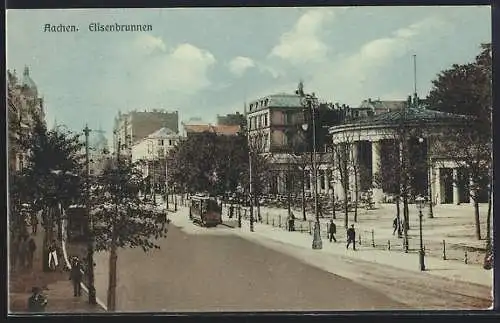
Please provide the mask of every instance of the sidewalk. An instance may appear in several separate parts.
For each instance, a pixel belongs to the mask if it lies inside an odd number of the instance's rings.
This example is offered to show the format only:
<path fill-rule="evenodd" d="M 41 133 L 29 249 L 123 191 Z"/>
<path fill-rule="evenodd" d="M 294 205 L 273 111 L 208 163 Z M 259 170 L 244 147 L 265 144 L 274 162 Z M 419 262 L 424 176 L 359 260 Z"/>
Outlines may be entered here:
<path fill-rule="evenodd" d="M 485 241 L 475 239 L 474 235 L 473 208 L 468 205 L 442 205 L 434 207 L 434 219 L 427 218 L 427 210 L 424 210 L 423 227 L 423 234 L 424 246 L 427 256 L 443 259 L 443 255 L 449 260 L 458 260 L 464 262 L 466 257 L 468 264 L 482 265 L 485 252 Z M 361 239 L 361 244 L 371 245 L 375 244 L 375 249 L 403 252 L 402 239 L 392 235 L 392 222 L 395 216 L 395 204 L 381 204 L 374 210 L 358 209 L 358 220 L 355 224 L 353 211 L 349 213 L 349 225 L 354 223 L 357 233 L 357 240 Z M 262 223 L 286 229 L 287 209 L 261 207 Z M 419 248 L 418 214 L 414 205 L 409 205 L 410 217 L 409 243 L 410 252 L 416 252 Z M 302 232 L 309 233 L 312 227 L 311 223 L 315 220 L 313 214 L 306 213 L 307 221 L 303 221 L 301 210 L 291 209 L 296 218 L 295 229 Z M 344 216 L 343 212 L 336 211 L 337 238 L 345 241 Z M 320 219 L 322 236 L 327 237 L 327 224 L 330 220 L 331 214 L 327 213 Z M 486 218 L 486 208 L 481 204 L 482 233 L 484 237 L 486 227 L 484 219 Z M 223 216 L 227 218 L 228 207 L 224 207 Z"/>
<path fill-rule="evenodd" d="M 46 309 L 46 313 L 89 313 L 104 312 L 100 306 L 89 305 L 87 296 L 84 292 L 81 297 L 73 297 L 73 288 L 69 278 L 69 272 L 63 270 L 64 266 L 64 257 L 59 253 L 59 269 L 53 272 L 43 272 L 43 244 L 44 230 L 39 226 L 38 231 L 34 238 L 37 248 L 34 256 L 33 267 L 31 270 L 25 269 L 18 269 L 14 270 L 10 267 L 9 274 L 9 313 L 16 314 L 27 313 L 27 301 L 31 294 L 32 287 L 37 286 L 43 288 L 43 293 L 47 296 L 48 302 Z"/>
<path fill-rule="evenodd" d="M 383 250 L 377 250 L 363 244 L 361 246 L 357 245 L 358 251 L 346 250 L 344 242 L 330 243 L 323 237 L 323 249 L 317 251 L 323 253 L 345 257 L 355 260 L 374 263 L 399 269 L 412 272 L 421 275 L 430 275 L 458 281 L 486 286 L 491 288 L 493 280 L 493 270 L 484 270 L 481 266 L 464 264 L 458 261 L 446 260 L 430 257 L 425 258 L 427 271 L 421 272 L 418 265 L 418 256 L 415 254 L 406 254 L 402 252 L 395 252 Z M 262 243 L 262 239 L 272 240 L 297 247 L 302 248 L 311 249 L 312 237 L 308 234 L 297 232 L 289 232 L 282 229 L 259 223 L 254 223 L 254 232 L 249 232 L 249 224 L 248 220 L 242 220 L 242 228 L 226 229 L 230 234 L 234 234 L 250 240 L 256 243 Z M 178 212 L 170 215 L 173 224 L 184 227 L 189 227 L 188 208 L 180 208 Z"/>

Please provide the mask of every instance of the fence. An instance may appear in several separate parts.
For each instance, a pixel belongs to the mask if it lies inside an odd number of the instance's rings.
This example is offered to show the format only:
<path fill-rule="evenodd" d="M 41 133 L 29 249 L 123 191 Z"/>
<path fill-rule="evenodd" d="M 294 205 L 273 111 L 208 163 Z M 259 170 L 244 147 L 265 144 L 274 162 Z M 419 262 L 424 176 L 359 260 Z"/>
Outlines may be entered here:
<path fill-rule="evenodd" d="M 460 244 L 447 242 L 446 240 L 439 241 L 429 240 L 423 240 L 424 251 L 426 256 L 448 260 L 453 260 L 460 261 L 466 264 L 483 264 L 486 251 L 484 248 L 477 248 Z M 391 236 L 388 240 L 387 233 L 381 234 L 374 230 L 356 230 L 356 243 L 359 248 L 369 248 L 377 250 L 386 250 L 396 252 L 405 252 L 404 239 L 396 236 Z M 288 230 L 288 220 L 286 216 L 279 214 L 272 214 L 263 211 L 261 223 Z M 314 224 L 313 220 L 305 220 L 296 217 L 294 221 L 295 231 L 312 235 Z M 418 230 L 411 230 L 409 234 L 407 253 L 418 253 L 420 248 L 420 243 Z M 334 237 L 346 240 L 346 235 L 345 230 L 337 225 L 337 233 Z M 323 222 L 320 228 L 321 236 L 328 239 L 328 225 Z M 248 212 L 245 217 L 248 219 Z"/>

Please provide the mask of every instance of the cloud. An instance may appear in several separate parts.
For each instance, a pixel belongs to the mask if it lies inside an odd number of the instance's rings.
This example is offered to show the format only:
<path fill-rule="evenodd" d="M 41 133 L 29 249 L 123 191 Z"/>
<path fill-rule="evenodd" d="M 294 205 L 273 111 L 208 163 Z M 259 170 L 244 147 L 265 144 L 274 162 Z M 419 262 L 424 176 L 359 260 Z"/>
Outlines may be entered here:
<path fill-rule="evenodd" d="M 250 58 L 241 56 L 238 56 L 231 60 L 229 64 L 229 68 L 231 72 L 232 73 L 238 77 L 242 77 L 246 70 L 255 66 L 255 62 Z"/>
<path fill-rule="evenodd" d="M 312 61 L 316 61 L 324 59 L 328 51 L 328 47 L 321 39 L 321 33 L 327 23 L 331 21 L 334 16 L 334 9 L 326 8 L 309 10 L 301 16 L 291 31 L 284 33 L 280 38 L 280 43 L 271 49 L 270 57 L 278 57 L 288 61 L 293 64 L 298 64 Z"/>
<path fill-rule="evenodd" d="M 379 84 L 377 80 L 381 78 L 389 82 L 391 73 L 387 70 L 396 59 L 415 53 L 421 48 L 425 48 L 426 42 L 448 32 L 448 23 L 434 15 L 402 28 L 397 29 L 386 37 L 371 40 L 362 45 L 357 51 L 334 60 L 330 63 L 321 64 L 309 83 L 309 87 L 317 89 L 322 96 L 328 99 L 339 100 L 338 94 L 345 103 L 356 104 L 366 97 L 379 95 L 377 88 Z M 342 92 L 335 93 L 338 89 L 342 89 Z"/>

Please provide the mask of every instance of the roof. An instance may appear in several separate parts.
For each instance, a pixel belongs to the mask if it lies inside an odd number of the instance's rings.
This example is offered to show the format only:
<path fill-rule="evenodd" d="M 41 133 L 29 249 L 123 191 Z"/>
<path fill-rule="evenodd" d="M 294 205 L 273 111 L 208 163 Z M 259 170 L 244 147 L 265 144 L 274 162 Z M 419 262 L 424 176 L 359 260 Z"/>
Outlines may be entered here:
<path fill-rule="evenodd" d="M 427 123 L 444 122 L 452 122 L 470 120 L 470 116 L 461 115 L 432 110 L 419 106 L 421 107 L 409 107 L 379 114 L 363 118 L 350 122 L 353 124 L 363 124 L 376 125 L 387 124 L 412 123 L 416 123 L 423 122 Z"/>
<path fill-rule="evenodd" d="M 151 139 L 158 138 L 163 138 L 176 135 L 178 134 L 174 132 L 174 131 L 166 127 L 163 127 L 158 130 L 148 135 L 147 138 L 153 138 Z"/>
<path fill-rule="evenodd" d="M 253 111 L 258 110 L 262 108 L 269 107 L 303 107 L 301 102 L 302 98 L 298 95 L 294 94 L 280 93 L 278 94 L 273 94 L 256 100 L 252 100 L 249 106 L 249 111 Z"/>
<path fill-rule="evenodd" d="M 236 135 L 240 130 L 240 126 L 238 125 L 220 125 L 204 124 L 200 124 L 198 125 L 184 125 L 184 128 L 187 133 L 197 133 L 210 132 L 222 135 Z"/>
<path fill-rule="evenodd" d="M 375 100 L 367 99 L 369 100 L 364 100 L 358 108 L 363 109 L 372 109 L 376 111 L 383 112 L 388 112 L 397 110 L 401 110 L 402 108 L 406 107 L 407 103 L 407 101 L 403 100 L 387 100 L 383 101 L 379 100 Z"/>

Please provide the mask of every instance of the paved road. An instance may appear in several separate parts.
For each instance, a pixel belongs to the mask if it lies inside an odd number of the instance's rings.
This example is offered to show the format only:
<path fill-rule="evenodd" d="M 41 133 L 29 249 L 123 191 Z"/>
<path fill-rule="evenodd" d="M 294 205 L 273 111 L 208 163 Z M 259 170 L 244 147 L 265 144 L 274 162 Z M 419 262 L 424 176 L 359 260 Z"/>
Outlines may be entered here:
<path fill-rule="evenodd" d="M 407 306 L 390 299 L 385 295 L 346 279 L 305 264 L 294 258 L 232 235 L 198 235 L 186 234 L 171 224 L 168 237 L 161 242 L 161 249 L 152 251 L 147 254 L 140 249 L 132 250 L 120 250 L 118 258 L 119 271 L 117 293 L 117 311 L 236 311 L 313 310 L 402 309 Z M 98 297 L 106 301 L 107 272 L 107 254 L 97 254 L 96 282 Z"/>

